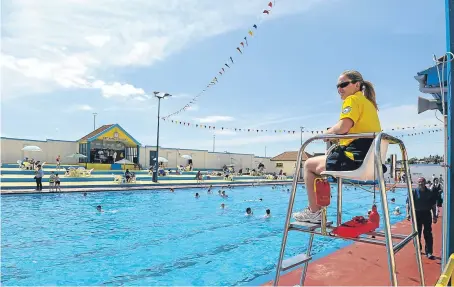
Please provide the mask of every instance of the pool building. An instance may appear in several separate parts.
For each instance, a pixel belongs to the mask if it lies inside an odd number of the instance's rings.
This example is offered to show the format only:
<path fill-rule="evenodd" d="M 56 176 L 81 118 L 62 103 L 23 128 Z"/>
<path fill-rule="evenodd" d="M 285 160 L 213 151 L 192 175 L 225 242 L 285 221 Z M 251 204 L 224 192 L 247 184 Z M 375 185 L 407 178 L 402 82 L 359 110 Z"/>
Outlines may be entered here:
<path fill-rule="evenodd" d="M 109 124 L 100 127 L 77 140 L 72 141 L 51 139 L 41 140 L 1 137 L 1 162 L 11 164 L 16 163 L 26 157 L 48 163 L 56 163 L 56 158 L 60 155 L 62 165 L 81 165 L 88 169 L 101 170 L 121 170 L 125 166 L 114 162 L 125 159 L 132 163 L 125 167 L 134 169 L 134 164 L 139 165 L 144 169 L 154 166 L 156 155 L 156 146 L 143 145 L 118 124 Z M 180 165 L 185 166 L 191 162 L 195 170 L 219 170 L 225 165 L 232 165 L 236 170 L 257 168 L 258 164 L 262 163 L 268 172 L 279 171 L 275 163 L 270 162 L 270 157 L 263 157 L 252 154 L 245 154 L 222 152 L 212 152 L 205 150 L 159 147 L 159 156 L 168 160 L 163 164 L 167 168 L 175 168 Z M 21 150 L 26 146 L 37 146 L 41 148 L 41 152 L 25 151 Z M 71 158 L 67 156 L 76 153 L 82 154 L 87 158 Z"/>

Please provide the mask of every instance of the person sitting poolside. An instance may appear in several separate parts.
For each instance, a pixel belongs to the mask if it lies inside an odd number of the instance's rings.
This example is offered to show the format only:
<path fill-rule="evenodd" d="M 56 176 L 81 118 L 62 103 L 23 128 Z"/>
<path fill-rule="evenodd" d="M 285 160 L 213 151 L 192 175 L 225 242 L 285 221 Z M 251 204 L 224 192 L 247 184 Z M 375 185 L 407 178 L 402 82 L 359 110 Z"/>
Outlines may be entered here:
<path fill-rule="evenodd" d="M 125 173 L 124 174 L 126 181 L 126 182 L 130 182 L 131 174 L 129 171 L 129 169 L 126 169 Z"/>

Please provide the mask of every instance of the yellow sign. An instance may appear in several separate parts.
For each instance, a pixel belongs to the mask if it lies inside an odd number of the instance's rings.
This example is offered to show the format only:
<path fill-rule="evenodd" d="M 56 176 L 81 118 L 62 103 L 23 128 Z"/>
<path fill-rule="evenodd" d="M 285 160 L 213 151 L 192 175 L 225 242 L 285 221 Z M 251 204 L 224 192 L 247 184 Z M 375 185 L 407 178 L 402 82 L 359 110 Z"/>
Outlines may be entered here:
<path fill-rule="evenodd" d="M 123 142 L 125 145 L 130 146 L 136 146 L 136 144 L 133 139 L 126 135 L 120 128 L 116 127 L 114 127 L 114 128 L 104 133 L 97 138 L 98 140 L 109 141 L 114 141 Z"/>

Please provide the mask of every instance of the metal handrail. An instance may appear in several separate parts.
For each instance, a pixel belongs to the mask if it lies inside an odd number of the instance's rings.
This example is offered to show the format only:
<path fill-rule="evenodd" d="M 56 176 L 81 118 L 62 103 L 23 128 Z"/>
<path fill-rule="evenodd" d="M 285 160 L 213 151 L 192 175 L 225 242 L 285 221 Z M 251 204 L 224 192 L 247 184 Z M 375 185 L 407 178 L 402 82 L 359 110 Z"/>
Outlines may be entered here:
<path fill-rule="evenodd" d="M 376 163 L 375 167 L 378 173 L 380 191 L 382 199 L 386 199 L 386 185 L 384 179 L 384 174 L 382 168 L 376 168 L 382 166 L 381 144 L 382 140 L 386 140 L 392 144 L 398 144 L 401 149 L 405 171 L 410 177 L 407 183 L 409 202 L 413 207 L 414 204 L 411 182 L 411 176 L 408 164 L 408 158 L 404 144 L 401 140 L 382 132 L 377 133 L 372 133 L 350 134 L 343 135 L 323 134 L 317 135 L 308 139 L 303 143 L 298 152 L 295 175 L 299 175 L 293 178 L 292 191 L 289 200 L 289 204 L 285 223 L 284 234 L 281 245 L 281 251 L 279 256 L 275 279 L 274 280 L 274 286 L 278 285 L 280 274 L 280 266 L 282 265 L 284 254 L 284 250 L 290 228 L 290 222 L 293 210 L 294 200 L 296 195 L 297 185 L 301 171 L 302 155 L 306 148 L 312 141 L 319 140 L 347 139 L 370 138 L 374 139 L 375 149 L 375 153 L 374 157 Z M 385 220 L 385 228 L 384 232 L 388 258 L 388 264 L 390 271 L 390 280 L 393 286 L 397 286 L 397 280 L 395 264 L 393 240 L 389 220 Z M 338 224 L 341 219 L 342 199 L 341 189 L 342 180 L 338 178 L 338 200 L 337 204 L 338 214 Z M 416 251 L 416 258 L 420 276 L 421 286 L 425 285 L 424 277 L 420 253 Z M 412 208 L 412 225 L 413 233 L 417 230 L 416 219 L 414 208 Z M 386 218 L 389 212 L 387 200 L 382 200 L 382 208 Z M 414 240 L 415 250 L 419 250 L 419 240 L 418 236 L 414 236 Z"/>
<path fill-rule="evenodd" d="M 454 252 L 449 258 L 435 286 L 438 287 L 444 287 L 448 286 L 449 281 L 453 279 L 454 265 Z"/>

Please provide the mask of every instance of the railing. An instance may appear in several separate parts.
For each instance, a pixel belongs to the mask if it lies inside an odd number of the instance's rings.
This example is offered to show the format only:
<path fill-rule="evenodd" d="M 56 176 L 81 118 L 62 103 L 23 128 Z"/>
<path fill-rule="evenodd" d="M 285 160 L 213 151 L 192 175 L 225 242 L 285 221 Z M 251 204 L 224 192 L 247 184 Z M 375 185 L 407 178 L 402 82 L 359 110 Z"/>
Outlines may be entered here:
<path fill-rule="evenodd" d="M 448 261 L 435 286 L 438 287 L 444 287 L 448 286 L 450 280 L 452 285 L 454 266 L 454 252 L 450 257 Z"/>

